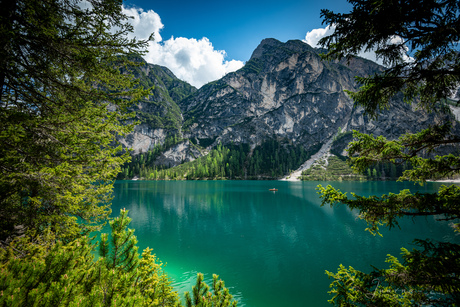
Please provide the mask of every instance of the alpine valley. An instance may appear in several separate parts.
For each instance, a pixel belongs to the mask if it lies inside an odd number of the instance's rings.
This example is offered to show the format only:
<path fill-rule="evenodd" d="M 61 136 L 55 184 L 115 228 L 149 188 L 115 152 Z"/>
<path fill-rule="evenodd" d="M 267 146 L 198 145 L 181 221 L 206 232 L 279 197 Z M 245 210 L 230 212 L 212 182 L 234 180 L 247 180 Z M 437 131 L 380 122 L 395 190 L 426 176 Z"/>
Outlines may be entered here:
<path fill-rule="evenodd" d="M 133 161 L 124 167 L 119 179 L 135 178 L 154 179 L 205 179 L 215 178 L 270 179 L 288 177 L 296 180 L 302 172 L 321 162 L 326 165 L 333 155 L 341 158 L 354 130 L 393 139 L 405 133 L 419 131 L 440 119 L 413 106 L 402 102 L 402 97 L 392 103 L 392 107 L 381 112 L 377 119 L 372 119 L 359 107 L 355 107 L 345 91 L 355 91 L 359 88 L 354 76 L 369 76 L 381 71 L 382 67 L 371 61 L 358 57 L 334 62 L 322 60 L 320 54 L 325 50 L 313 48 L 300 40 L 293 40 L 285 43 L 269 38 L 262 41 L 244 67 L 198 89 L 180 80 L 168 68 L 147 63 L 139 57 L 140 66 L 133 68 L 133 73 L 144 87 L 154 86 L 152 94 L 132 108 L 139 123 L 131 134 L 118 140 L 124 147 L 132 149 Z M 459 111 L 452 106 L 453 114 Z M 459 125 L 453 120 L 455 130 Z M 379 176 L 385 176 L 383 168 Z"/>

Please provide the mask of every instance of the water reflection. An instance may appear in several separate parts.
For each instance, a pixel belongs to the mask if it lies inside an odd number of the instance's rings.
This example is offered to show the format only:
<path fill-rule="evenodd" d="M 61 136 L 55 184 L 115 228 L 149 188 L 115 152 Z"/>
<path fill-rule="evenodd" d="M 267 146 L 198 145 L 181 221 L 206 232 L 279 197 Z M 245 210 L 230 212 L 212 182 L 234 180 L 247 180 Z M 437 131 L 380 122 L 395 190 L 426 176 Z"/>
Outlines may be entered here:
<path fill-rule="evenodd" d="M 320 200 L 315 190 L 317 183 L 308 182 L 216 181 L 158 182 L 122 181 L 115 184 L 113 211 L 116 216 L 123 207 L 130 210 L 129 215 L 132 219 L 131 227 L 135 228 L 141 249 L 151 246 L 160 259 L 168 262 L 167 270 L 176 281 L 176 287 L 180 290 L 190 290 L 195 281 L 196 272 L 203 272 L 208 280 L 212 280 L 212 272 L 220 275 L 240 302 L 239 306 L 327 306 L 329 280 L 323 271 L 335 271 L 341 262 L 367 271 L 371 264 L 382 265 L 388 253 L 399 255 L 400 247 L 407 247 L 414 238 L 436 237 L 440 239 L 455 239 L 447 224 L 433 223 L 432 218 L 414 224 L 409 219 L 402 224 L 403 230 L 383 231 L 384 238 L 375 237 L 364 231 L 366 224 L 357 218 L 357 213 L 343 207 L 333 208 L 320 206 Z M 411 188 L 415 186 L 392 183 L 344 183 L 333 183 L 343 191 L 355 191 L 362 194 L 397 192 L 401 188 Z M 267 191 L 276 185 L 278 192 Z"/>

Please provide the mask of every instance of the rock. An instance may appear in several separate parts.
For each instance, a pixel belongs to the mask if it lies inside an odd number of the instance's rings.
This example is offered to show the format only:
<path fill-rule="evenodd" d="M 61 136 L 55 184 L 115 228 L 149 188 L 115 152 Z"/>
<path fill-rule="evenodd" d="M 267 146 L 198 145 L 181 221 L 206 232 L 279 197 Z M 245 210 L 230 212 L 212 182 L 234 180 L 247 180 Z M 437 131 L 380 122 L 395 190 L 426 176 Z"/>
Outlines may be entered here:
<path fill-rule="evenodd" d="M 123 146 L 133 149 L 133 154 L 138 154 L 142 152 L 146 152 L 156 145 L 163 144 L 166 138 L 175 135 L 179 138 L 182 138 L 182 132 L 183 116 L 181 111 L 176 102 L 178 102 L 196 91 L 196 88 L 183 81 L 179 80 L 168 68 L 157 65 L 149 64 L 139 56 L 133 56 L 133 60 L 141 65 L 130 68 L 128 72 L 133 74 L 135 78 L 139 79 L 139 84 L 145 88 L 153 88 L 151 95 L 142 99 L 134 106 L 129 110 L 136 113 L 135 120 L 141 122 L 134 127 L 134 131 L 125 137 L 119 137 L 118 140 Z"/>
<path fill-rule="evenodd" d="M 171 167 L 179 165 L 182 163 L 192 161 L 199 157 L 203 155 L 201 152 L 188 141 L 186 141 L 175 145 L 170 148 L 163 153 L 157 159 L 154 164 L 160 165 L 164 165 L 168 167 Z"/>
<path fill-rule="evenodd" d="M 168 135 L 177 134 L 180 138 L 193 140 L 201 147 L 211 148 L 219 143 L 247 143 L 252 148 L 268 139 L 288 139 L 294 145 L 300 145 L 307 149 L 329 148 L 342 155 L 353 130 L 393 139 L 405 133 L 418 131 L 440 120 L 434 115 L 402 102 L 402 97 L 396 97 L 388 110 L 382 111 L 376 119 L 369 118 L 362 108 L 354 106 L 346 91 L 358 91 L 355 76 L 365 77 L 382 71 L 383 67 L 371 61 L 357 57 L 341 61 L 325 61 L 319 56 L 324 50 L 313 48 L 300 40 L 294 40 L 283 43 L 275 39 L 269 38 L 262 41 L 243 68 L 205 85 L 198 90 L 179 80 L 166 68 L 144 63 L 137 72 L 142 84 L 155 85 L 154 93 L 134 107 L 137 119 L 141 121 L 133 133 L 119 141 L 127 147 L 133 148 L 135 153 L 144 152 L 156 144 L 161 144 Z M 198 157 L 202 153 L 185 141 L 170 149 L 157 160 L 158 164 L 173 165 Z M 339 130 L 348 134 L 341 144 L 330 144 Z"/>
<path fill-rule="evenodd" d="M 377 120 L 371 120 L 364 112 L 362 108 L 354 108 L 352 101 L 344 91 L 355 91 L 359 88 L 355 81 L 356 76 L 369 76 L 382 70 L 381 66 L 368 60 L 357 57 L 350 60 L 328 62 L 321 59 L 320 54 L 323 50 L 313 48 L 301 41 L 296 40 L 283 43 L 274 39 L 264 39 L 243 68 L 206 85 L 190 96 L 178 103 L 188 123 L 186 137 L 213 140 L 211 147 L 219 143 L 241 143 L 258 144 L 269 138 L 288 138 L 296 145 L 302 145 L 306 149 L 317 148 L 319 144 L 325 144 L 335 136 L 339 128 L 347 127 L 348 132 L 354 129 L 361 131 L 394 138 L 403 133 L 412 132 L 427 126 L 433 121 L 433 117 L 412 108 L 408 105 L 399 103 L 392 109 L 381 114 Z"/>

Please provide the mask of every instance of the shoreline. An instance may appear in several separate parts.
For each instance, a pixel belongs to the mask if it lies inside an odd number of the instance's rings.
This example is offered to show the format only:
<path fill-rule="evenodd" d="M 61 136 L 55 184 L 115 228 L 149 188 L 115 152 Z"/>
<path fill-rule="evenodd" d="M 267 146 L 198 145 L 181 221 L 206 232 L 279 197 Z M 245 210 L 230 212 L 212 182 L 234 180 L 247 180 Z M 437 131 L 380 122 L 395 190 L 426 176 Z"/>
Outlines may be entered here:
<path fill-rule="evenodd" d="M 190 179 L 190 181 L 202 181 L 225 180 L 242 180 L 265 181 L 289 181 L 293 182 L 298 181 L 302 181 L 299 176 L 293 176 L 294 174 L 293 172 L 288 178 L 288 176 L 280 178 L 276 178 L 264 179 L 260 178 L 256 179 L 252 178 L 253 179 L 244 179 L 240 178 L 228 179 L 229 178 L 211 179 L 208 178 L 204 179 Z M 460 179 L 441 179 L 437 180 L 426 180 L 426 182 L 450 183 L 460 184 Z M 158 179 L 152 181 L 187 181 L 187 179 Z M 146 179 L 135 177 L 131 179 L 124 179 L 122 180 L 137 181 L 148 181 L 151 179 Z M 387 181 L 385 180 L 363 180 L 366 181 Z M 342 180 L 345 181 L 362 181 L 360 180 Z M 303 180 L 306 181 L 312 181 L 310 180 Z M 336 181 L 342 181 L 341 179 Z"/>
<path fill-rule="evenodd" d="M 427 182 L 432 182 L 447 183 L 460 183 L 460 179 L 442 179 L 440 180 L 427 180 Z"/>

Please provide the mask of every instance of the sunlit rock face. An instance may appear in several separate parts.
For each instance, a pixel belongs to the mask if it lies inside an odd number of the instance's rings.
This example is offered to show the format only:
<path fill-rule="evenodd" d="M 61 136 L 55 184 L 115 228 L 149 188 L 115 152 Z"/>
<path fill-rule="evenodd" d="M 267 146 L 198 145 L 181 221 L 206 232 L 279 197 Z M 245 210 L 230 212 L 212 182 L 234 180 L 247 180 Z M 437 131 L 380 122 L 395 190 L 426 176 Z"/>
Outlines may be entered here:
<path fill-rule="evenodd" d="M 301 144 L 307 149 L 324 143 L 335 135 L 339 129 L 349 130 L 354 129 L 379 135 L 384 135 L 392 138 L 427 125 L 431 118 L 422 112 L 413 109 L 409 106 L 400 106 L 397 110 L 385 112 L 376 120 L 372 120 L 359 108 L 354 108 L 352 101 L 344 90 L 355 91 L 359 89 L 354 76 L 368 76 L 382 70 L 381 66 L 366 59 L 354 58 L 349 61 L 323 61 L 320 56 L 322 50 L 313 48 L 301 41 L 290 41 L 283 43 L 273 39 L 266 39 L 255 50 L 251 58 L 243 68 L 203 87 L 194 94 L 178 103 L 187 122 L 187 137 L 207 141 L 206 144 L 227 143 L 231 142 L 257 144 L 266 139 L 274 137 L 287 138 L 295 144 Z"/>
<path fill-rule="evenodd" d="M 151 88 L 150 95 L 143 97 L 134 105 L 129 110 L 135 113 L 134 121 L 138 123 L 130 134 L 123 137 L 119 136 L 118 140 L 123 147 L 132 149 L 134 155 L 148 151 L 157 145 L 163 144 L 167 138 L 176 135 L 180 138 L 182 135 L 183 115 L 177 103 L 184 98 L 195 92 L 196 88 L 183 81 L 179 80 L 168 68 L 147 63 L 139 56 L 133 56 L 133 60 L 138 63 L 138 66 L 128 69 L 128 73 L 130 73 L 139 81 L 139 85 L 147 89 Z M 170 164 L 173 159 L 165 161 Z M 185 156 L 185 161 L 189 158 Z"/>
<path fill-rule="evenodd" d="M 304 146 L 306 150 L 318 148 L 336 135 L 339 130 L 343 132 L 354 130 L 384 136 L 392 139 L 408 132 L 414 132 L 433 124 L 436 120 L 434 116 L 402 102 L 402 98 L 395 98 L 395 102 L 389 110 L 382 111 L 377 118 L 372 119 L 359 107 L 354 107 L 352 101 L 345 91 L 357 91 L 359 86 L 356 82 L 355 76 L 369 76 L 382 71 L 382 67 L 371 61 L 358 57 L 340 61 L 325 61 L 319 56 L 324 50 L 313 48 L 298 39 L 284 43 L 274 39 L 264 39 L 256 49 L 244 67 L 202 87 L 198 90 L 177 79 L 168 69 L 145 63 L 139 75 L 140 79 L 147 78 L 156 89 L 154 94 L 135 108 L 137 119 L 141 121 L 132 134 L 122 140 L 122 143 L 138 152 L 144 152 L 155 145 L 163 143 L 165 138 L 173 133 L 188 141 L 165 153 L 158 162 L 175 165 L 181 161 L 188 161 L 203 154 L 193 148 L 193 144 L 209 148 L 219 143 L 248 143 L 253 147 L 265 140 L 273 138 L 288 139 L 292 144 Z"/>

